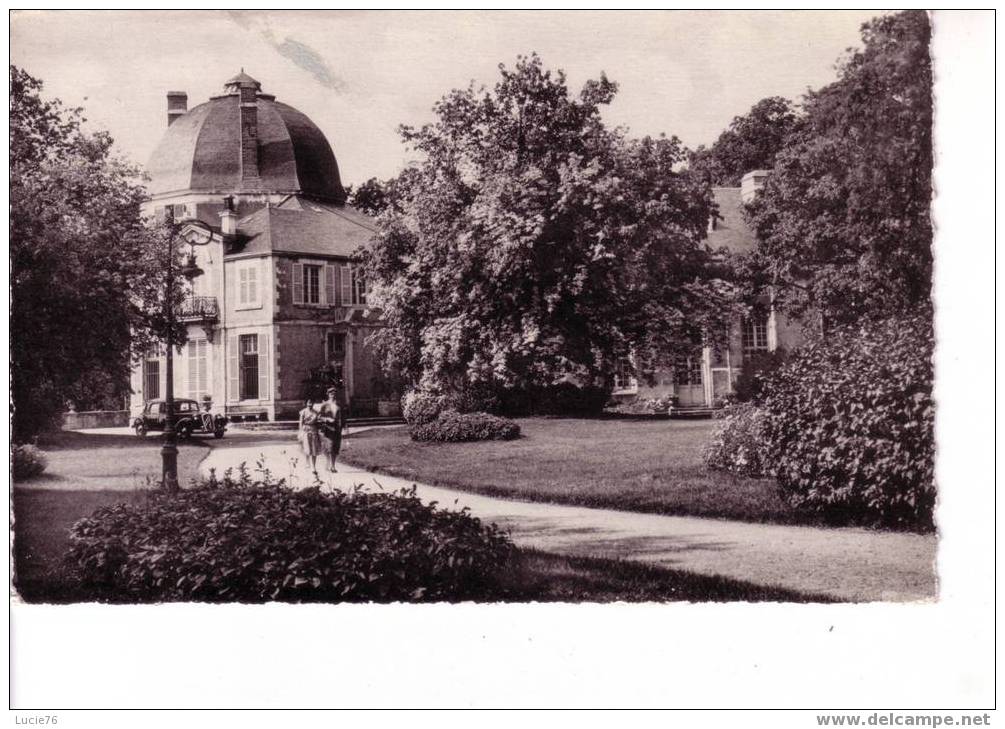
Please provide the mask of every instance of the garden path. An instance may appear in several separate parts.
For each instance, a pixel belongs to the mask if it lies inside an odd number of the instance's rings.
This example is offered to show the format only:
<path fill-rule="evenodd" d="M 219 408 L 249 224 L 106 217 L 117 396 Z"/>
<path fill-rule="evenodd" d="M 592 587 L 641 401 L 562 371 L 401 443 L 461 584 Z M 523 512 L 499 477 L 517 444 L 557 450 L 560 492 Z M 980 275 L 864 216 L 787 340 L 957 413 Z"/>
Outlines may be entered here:
<path fill-rule="evenodd" d="M 454 509 L 469 508 L 473 515 L 509 531 L 516 545 L 566 555 L 633 560 L 708 575 L 714 575 L 852 601 L 910 601 L 935 599 L 937 592 L 935 569 L 936 536 L 845 528 L 830 528 L 761 524 L 692 517 L 668 516 L 500 499 L 416 483 L 417 495 L 425 502 L 437 501 L 441 508 Z M 261 464 L 295 488 L 309 487 L 315 481 L 293 437 L 286 442 L 217 444 L 200 466 L 204 474 L 215 468 L 217 473 L 244 463 L 253 471 Z M 334 475 L 319 469 L 323 489 L 348 489 L 358 485 L 369 490 L 393 491 L 413 486 L 413 482 L 341 464 Z"/>

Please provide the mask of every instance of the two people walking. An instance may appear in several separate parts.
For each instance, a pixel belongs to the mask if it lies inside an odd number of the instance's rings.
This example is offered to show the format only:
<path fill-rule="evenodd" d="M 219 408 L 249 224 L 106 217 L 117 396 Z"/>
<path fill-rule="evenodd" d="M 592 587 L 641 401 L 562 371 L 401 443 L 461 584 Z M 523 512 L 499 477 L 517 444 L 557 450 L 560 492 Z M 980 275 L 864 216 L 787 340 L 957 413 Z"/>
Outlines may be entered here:
<path fill-rule="evenodd" d="M 312 399 L 308 399 L 300 412 L 298 437 L 302 448 L 309 461 L 313 472 L 317 473 L 316 462 L 318 455 L 323 454 L 327 457 L 329 471 L 336 472 L 336 459 L 341 449 L 342 435 L 345 423 L 342 410 L 336 401 L 337 388 L 329 388 L 326 393 L 327 400 L 315 403 Z"/>

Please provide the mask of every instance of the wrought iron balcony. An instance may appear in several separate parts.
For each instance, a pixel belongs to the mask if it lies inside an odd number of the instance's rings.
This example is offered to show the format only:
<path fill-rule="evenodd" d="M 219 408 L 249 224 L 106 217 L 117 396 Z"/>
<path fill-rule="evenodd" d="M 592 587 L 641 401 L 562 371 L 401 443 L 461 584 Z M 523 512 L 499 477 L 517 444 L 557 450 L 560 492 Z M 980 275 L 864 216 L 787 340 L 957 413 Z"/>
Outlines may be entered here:
<path fill-rule="evenodd" d="M 216 321 L 219 316 L 219 311 L 216 297 L 210 296 L 192 296 L 185 299 L 179 307 L 178 316 L 181 321 Z"/>

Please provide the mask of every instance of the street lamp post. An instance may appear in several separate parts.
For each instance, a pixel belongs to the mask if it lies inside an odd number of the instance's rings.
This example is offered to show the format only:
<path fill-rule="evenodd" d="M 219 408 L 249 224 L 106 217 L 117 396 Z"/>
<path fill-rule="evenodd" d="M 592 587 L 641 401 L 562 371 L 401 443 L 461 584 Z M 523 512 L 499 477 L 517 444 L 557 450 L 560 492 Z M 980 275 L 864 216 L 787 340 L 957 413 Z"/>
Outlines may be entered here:
<path fill-rule="evenodd" d="M 162 451 L 162 487 L 169 492 L 176 492 L 179 488 L 177 469 L 177 438 L 175 423 L 173 381 L 173 352 L 175 321 L 174 298 L 175 275 L 174 268 L 174 245 L 178 231 L 183 228 L 191 234 L 185 237 L 192 250 L 187 261 L 180 272 L 189 282 L 202 273 L 195 260 L 194 246 L 208 244 L 212 238 L 212 228 L 201 221 L 193 219 L 174 225 L 168 240 L 168 256 L 166 282 L 165 313 L 167 328 L 165 402 L 166 412 Z"/>

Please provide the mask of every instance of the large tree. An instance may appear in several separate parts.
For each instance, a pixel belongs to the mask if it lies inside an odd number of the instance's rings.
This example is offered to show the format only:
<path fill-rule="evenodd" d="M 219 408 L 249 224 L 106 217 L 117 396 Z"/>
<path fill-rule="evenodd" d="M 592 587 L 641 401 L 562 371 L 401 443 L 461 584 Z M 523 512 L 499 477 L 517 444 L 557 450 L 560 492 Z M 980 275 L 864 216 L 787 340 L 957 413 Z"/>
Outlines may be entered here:
<path fill-rule="evenodd" d="M 426 386 L 453 389 L 479 384 L 505 388 L 548 386 L 564 379 L 600 387 L 609 383 L 618 359 L 632 350 L 649 363 L 691 347 L 704 331 L 716 331 L 728 314 L 729 286 L 709 275 L 711 259 L 702 242 L 711 206 L 709 187 L 680 169 L 686 153 L 677 138 L 629 139 L 622 130 L 604 127 L 599 109 L 612 101 L 618 88 L 605 77 L 588 82 L 577 96 L 570 94 L 563 74 L 546 71 L 537 55 L 519 59 L 514 69 L 500 66 L 501 78 L 492 90 L 454 90 L 435 105 L 436 122 L 418 129 L 402 127 L 402 136 L 423 158 L 395 180 L 390 208 L 379 218 L 379 236 L 366 256 L 368 279 L 390 325 L 375 337 L 387 366 Z"/>
<path fill-rule="evenodd" d="M 754 282 L 775 288 L 779 303 L 798 314 L 813 308 L 832 322 L 854 322 L 862 318 L 912 310 L 930 301 L 932 266 L 931 184 L 932 164 L 932 75 L 929 51 L 930 25 L 925 11 L 910 11 L 875 19 L 862 27 L 863 49 L 849 54 L 840 66 L 838 81 L 806 96 L 805 115 L 776 158 L 774 172 L 751 210 L 760 241 L 756 254 L 744 263 Z"/>
<path fill-rule="evenodd" d="M 160 321 L 158 299 L 162 295 L 167 231 L 147 227 L 140 215 L 140 204 L 146 195 L 136 170 L 115 156 L 107 132 L 86 133 L 80 109 L 67 109 L 58 101 L 41 97 L 42 83 L 17 67 L 10 66 L 10 248 L 12 300 L 10 318 L 11 367 L 15 438 L 26 439 L 52 424 L 69 399 L 80 407 L 94 406 L 106 397 L 120 397 L 127 393 L 130 352 L 148 347 Z"/>
<path fill-rule="evenodd" d="M 689 164 L 694 173 L 704 176 L 713 186 L 739 186 L 742 176 L 749 171 L 760 169 L 771 169 L 774 165 L 775 157 L 796 125 L 798 117 L 792 103 L 783 97 L 769 97 L 758 102 L 744 115 L 735 117 L 729 126 L 710 147 L 700 146 L 690 155 Z"/>

